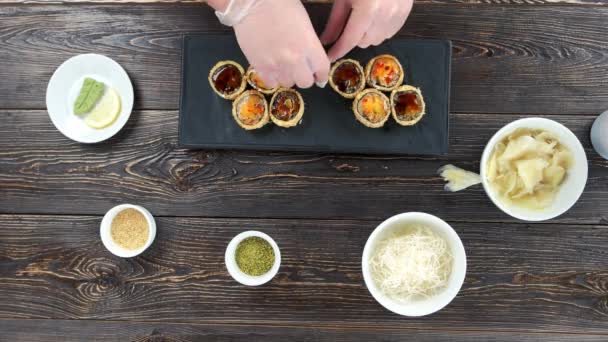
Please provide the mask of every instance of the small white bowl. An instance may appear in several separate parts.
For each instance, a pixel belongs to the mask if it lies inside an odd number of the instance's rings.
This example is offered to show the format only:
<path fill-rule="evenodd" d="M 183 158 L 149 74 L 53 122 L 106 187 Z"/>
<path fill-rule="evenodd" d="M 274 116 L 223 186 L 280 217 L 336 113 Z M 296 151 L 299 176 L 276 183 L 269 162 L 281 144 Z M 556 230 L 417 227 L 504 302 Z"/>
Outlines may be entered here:
<path fill-rule="evenodd" d="M 259 286 L 271 280 L 278 272 L 281 262 L 281 256 L 279 248 L 275 241 L 271 237 L 264 233 L 257 231 L 246 231 L 239 234 L 232 239 L 228 245 L 225 254 L 225 263 L 229 273 L 236 281 L 244 285 L 251 286 Z M 273 249 L 275 257 L 275 261 L 273 266 L 266 274 L 259 276 L 251 276 L 241 271 L 236 262 L 236 250 L 240 242 L 249 237 L 259 237 L 269 242 Z"/>
<path fill-rule="evenodd" d="M 584 191 L 588 175 L 588 166 L 586 154 L 583 147 L 578 139 L 568 128 L 557 122 L 549 119 L 534 117 L 516 120 L 504 126 L 490 139 L 483 152 L 480 164 L 480 173 L 484 189 L 488 196 L 497 207 L 507 214 L 518 219 L 528 221 L 540 221 L 552 219 L 564 213 L 574 205 Z M 573 166 L 568 170 L 566 178 L 560 187 L 554 201 L 551 206 L 542 210 L 532 210 L 502 203 L 487 179 L 486 172 L 486 165 L 497 143 L 519 128 L 542 129 L 554 134 L 561 144 L 570 149 L 574 160 Z"/>
<path fill-rule="evenodd" d="M 396 215 L 384 221 L 372 232 L 365 245 L 362 258 L 362 270 L 365 283 L 369 291 L 377 302 L 390 311 L 400 315 L 415 317 L 428 315 L 440 310 L 447 305 L 455 298 L 464 282 L 467 266 L 465 249 L 458 235 L 450 225 L 436 216 L 419 212 L 409 212 Z M 401 227 L 406 224 L 421 224 L 433 230 L 445 239 L 449 247 L 453 257 L 452 271 L 445 289 L 431 297 L 406 304 L 395 301 L 381 292 L 374 283 L 369 266 L 369 261 L 377 243 L 393 230 Z"/>
<path fill-rule="evenodd" d="M 150 212 L 141 206 L 128 204 L 121 204 L 110 209 L 103 217 L 100 227 L 100 231 L 101 239 L 105 247 L 113 254 L 119 257 L 126 258 L 134 257 L 142 253 L 151 245 L 155 238 L 156 234 L 156 224 L 154 219 Z M 116 215 L 120 212 L 129 208 L 131 208 L 136 210 L 143 214 L 147 221 L 149 230 L 148 240 L 144 246 L 139 249 L 133 250 L 129 250 L 121 247 L 114 242 L 111 236 L 111 224 Z"/>
<path fill-rule="evenodd" d="M 56 128 L 65 136 L 75 141 L 83 143 L 96 143 L 110 138 L 120 131 L 129 119 L 132 110 L 134 99 L 133 87 L 126 71 L 116 62 L 110 58 L 99 54 L 81 54 L 68 59 L 58 67 L 52 76 L 47 86 L 46 99 L 47 110 L 51 120 Z M 117 119 L 110 126 L 100 129 L 94 129 L 85 124 L 82 119 L 73 113 L 73 105 L 80 91 L 85 77 L 90 77 L 114 88 L 120 96 L 121 102 L 121 110 Z"/>

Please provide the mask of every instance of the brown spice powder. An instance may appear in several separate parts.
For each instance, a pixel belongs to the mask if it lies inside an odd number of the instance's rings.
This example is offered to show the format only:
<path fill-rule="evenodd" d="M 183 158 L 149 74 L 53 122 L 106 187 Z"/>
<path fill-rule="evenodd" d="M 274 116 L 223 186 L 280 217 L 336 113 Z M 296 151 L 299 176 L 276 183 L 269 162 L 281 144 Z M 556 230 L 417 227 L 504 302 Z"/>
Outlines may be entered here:
<path fill-rule="evenodd" d="M 149 228 L 147 220 L 142 213 L 135 209 L 129 208 L 118 213 L 111 222 L 111 236 L 114 242 L 121 247 L 130 250 L 135 250 L 141 248 L 146 244 L 149 236 Z"/>

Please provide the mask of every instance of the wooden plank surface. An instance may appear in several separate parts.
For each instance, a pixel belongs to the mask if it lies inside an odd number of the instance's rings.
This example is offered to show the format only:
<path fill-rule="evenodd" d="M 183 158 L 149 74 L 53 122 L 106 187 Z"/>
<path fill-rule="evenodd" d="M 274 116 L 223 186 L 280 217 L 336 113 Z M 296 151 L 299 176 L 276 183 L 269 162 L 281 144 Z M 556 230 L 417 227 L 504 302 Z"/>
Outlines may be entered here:
<path fill-rule="evenodd" d="M 591 6 L 516 6 L 504 5 L 486 6 L 418 4 L 400 36 L 406 37 L 450 39 L 454 42 L 452 112 L 509 113 L 597 114 L 608 107 L 608 8 Z M 133 79 L 136 89 L 136 107 L 146 109 L 177 109 L 179 96 L 180 50 L 181 35 L 187 33 L 226 32 L 209 9 L 198 5 L 166 6 L 160 5 L 140 6 L 128 5 L 67 7 L 49 5 L 45 6 L 0 6 L 0 58 L 3 62 L 0 71 L 0 108 L 28 109 L 45 108 L 44 95 L 47 83 L 54 69 L 62 62 L 75 54 L 97 52 L 114 58 L 125 67 Z M 321 27 L 328 13 L 328 5 L 317 4 L 309 6 L 314 22 Z"/>
<path fill-rule="evenodd" d="M 422 330 L 406 329 L 368 329 L 362 328 L 338 329 L 331 327 L 277 326 L 208 324 L 174 324 L 168 323 L 58 320 L 0 320 L 0 329 L 3 337 L 12 342 L 51 341 L 57 340 L 68 341 L 80 341 L 89 339 L 93 333 L 95 341 L 103 342 L 110 341 L 212 341 L 216 342 L 233 341 L 264 341 L 268 342 L 303 341 L 330 341 L 334 342 L 375 341 L 380 339 L 385 342 L 407 341 L 428 342 L 479 341 L 488 342 L 509 342 L 513 341 L 526 342 L 540 341 L 563 342 L 603 342 L 607 339 L 605 335 L 539 333 L 519 332 L 513 333 L 473 331 L 442 331 L 435 329 Z"/>
<path fill-rule="evenodd" d="M 189 33 L 226 32 L 207 7 L 184 0 L 62 0 L 58 2 L 89 2 L 77 5 L 22 5 L 28 0 L 0 0 L 0 299 L 0 341 L 79 340 L 266 340 L 498 341 L 603 341 L 607 339 L 608 297 L 608 218 L 608 163 L 591 150 L 588 133 L 593 117 L 608 107 L 608 0 L 420 0 L 401 37 L 450 39 L 454 42 L 450 154 L 441 158 L 226 151 L 188 151 L 177 146 L 177 128 L 181 35 Z M 566 215 L 545 224 L 516 223 L 493 206 L 479 187 L 457 194 L 445 193 L 435 170 L 448 162 L 477 171 L 483 146 L 495 131 L 508 122 L 535 113 L 558 120 L 574 131 L 586 148 L 590 162 L 589 182 L 582 198 Z M 448 220 L 461 236 L 467 252 L 469 268 L 463 289 L 451 305 L 431 317 L 410 319 L 391 314 L 374 301 L 361 280 L 360 259 L 366 238 L 380 221 L 400 211 L 427 211 Z M 105 53 L 126 67 L 135 85 L 137 109 L 125 130 L 105 144 L 89 145 L 73 144 L 54 129 L 45 111 L 44 94 L 52 70 L 72 55 L 90 52 Z M 272 235 L 281 247 L 284 262 L 277 277 L 267 287 L 243 288 L 228 276 L 223 263 L 224 248 L 233 236 L 246 229 L 259 229 Z M 159 231 L 155 244 L 139 258 L 115 258 L 102 247 L 98 231 L 102 213 L 122 202 L 140 203 L 156 214 Z M 317 29 L 326 21 L 329 5 L 308 5 Z M 123 5 L 112 2 L 149 3 Z"/>
<path fill-rule="evenodd" d="M 479 170 L 479 160 L 486 143 L 499 128 L 521 116 L 451 114 L 450 155 L 441 158 L 425 157 L 360 156 L 226 151 L 190 151 L 177 146 L 177 111 L 151 111 L 135 112 L 126 128 L 116 137 L 106 143 L 89 145 L 75 143 L 62 136 L 54 127 L 44 111 L 0 111 L 0 205 L 0 213 L 93 214 L 100 215 L 116 204 L 128 202 L 144 205 L 156 215 L 226 217 L 341 218 L 382 219 L 403 211 L 431 211 L 445 219 L 465 221 L 513 221 L 491 203 L 480 186 L 456 194 L 443 191 L 443 182 L 436 174 L 437 168 L 449 162 L 474 171 Z M 590 172 L 586 190 L 577 205 L 555 222 L 605 224 L 608 210 L 608 163 L 596 154 L 590 146 L 589 132 L 593 116 L 551 116 L 574 131 L 585 146 L 590 162 Z"/>
<path fill-rule="evenodd" d="M 235 324 L 307 325 L 351 329 L 410 328 L 446 330 L 521 331 L 583 333 L 606 333 L 608 286 L 608 253 L 603 252 L 608 242 L 608 226 L 564 225 L 540 224 L 452 223 L 461 237 L 467 253 L 468 267 L 465 283 L 457 298 L 440 312 L 424 318 L 404 318 L 389 312 L 376 303 L 364 286 L 360 268 L 361 255 L 365 240 L 380 221 L 326 220 L 251 220 L 157 217 L 158 232 L 155 243 L 140 257 L 125 259 L 115 257 L 105 250 L 99 239 L 100 217 L 78 216 L 38 216 L 0 215 L 0 299 L 0 318 L 37 319 L 88 319 Z M 233 236 L 246 229 L 262 230 L 272 236 L 281 248 L 282 264 L 278 274 L 269 285 L 257 288 L 243 287 L 230 278 L 224 266 L 224 249 Z"/>
<path fill-rule="evenodd" d="M 608 5 L 608 0 L 416 0 L 416 3 L 443 4 L 457 5 L 462 4 L 487 5 L 554 5 L 559 4 L 576 5 L 603 6 Z M 0 4 L 189 4 L 204 4 L 206 0 L 0 0 Z M 333 3 L 333 0 L 301 0 L 305 3 Z"/>

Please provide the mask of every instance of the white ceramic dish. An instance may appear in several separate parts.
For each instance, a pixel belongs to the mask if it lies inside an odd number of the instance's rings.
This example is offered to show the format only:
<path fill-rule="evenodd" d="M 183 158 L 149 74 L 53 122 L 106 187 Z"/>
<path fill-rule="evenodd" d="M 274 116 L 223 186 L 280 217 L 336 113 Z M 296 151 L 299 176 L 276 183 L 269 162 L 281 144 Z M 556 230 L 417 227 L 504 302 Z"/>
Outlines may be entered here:
<path fill-rule="evenodd" d="M 105 56 L 96 54 L 82 54 L 69 59 L 59 66 L 52 76 L 47 87 L 46 98 L 47 111 L 53 123 L 58 130 L 67 137 L 80 143 L 95 143 L 108 139 L 121 130 L 128 120 L 132 110 L 134 98 L 133 87 L 125 70 L 115 61 Z M 116 89 L 121 99 L 121 110 L 117 119 L 110 125 L 102 129 L 95 129 L 86 125 L 80 117 L 74 114 L 73 105 L 80 91 L 85 77 L 90 77 Z"/>
<path fill-rule="evenodd" d="M 588 167 L 586 154 L 578 138 L 566 127 L 555 121 L 543 118 L 534 117 L 517 120 L 508 124 L 502 128 L 490 139 L 483 152 L 480 165 L 480 173 L 484 189 L 488 196 L 497 207 L 510 216 L 527 221 L 540 221 L 552 219 L 564 213 L 574 205 L 582 194 L 585 187 L 588 175 Z M 552 205 L 544 210 L 532 210 L 502 203 L 487 180 L 486 173 L 486 165 L 497 143 L 519 128 L 542 129 L 554 134 L 561 144 L 570 149 L 574 159 L 574 165 L 569 169 L 565 180 L 561 186 Z"/>
<path fill-rule="evenodd" d="M 251 286 L 258 286 L 268 282 L 277 274 L 281 263 L 281 256 L 279 248 L 275 241 L 271 237 L 264 233 L 257 231 L 246 231 L 239 234 L 232 239 L 228 245 L 225 254 L 225 263 L 229 273 L 236 281 L 244 285 Z M 270 271 L 263 275 L 259 276 L 251 276 L 241 271 L 236 262 L 235 253 L 236 255 L 236 249 L 241 241 L 250 237 L 259 237 L 269 242 L 273 249 L 275 256 L 275 262 Z"/>
<path fill-rule="evenodd" d="M 441 309 L 450 303 L 457 295 L 465 279 L 467 262 L 464 247 L 458 235 L 449 224 L 437 217 L 429 214 L 417 212 L 409 212 L 394 216 L 381 223 L 372 233 L 368 239 L 364 248 L 362 260 L 362 270 L 365 283 L 368 289 L 376 301 L 389 310 L 400 315 L 416 317 L 428 315 Z M 371 276 L 369 265 L 370 258 L 378 242 L 394 229 L 401 227 L 406 224 L 422 224 L 432 229 L 443 237 L 448 244 L 453 257 L 452 271 L 445 289 L 432 297 L 407 304 L 400 303 L 383 294 L 374 283 Z"/>
<path fill-rule="evenodd" d="M 101 223 L 100 230 L 101 239 L 105 247 L 114 255 L 125 258 L 135 257 L 145 251 L 154 241 L 156 234 L 156 224 L 154 219 L 150 212 L 144 208 L 140 206 L 128 204 L 121 204 L 110 209 L 104 216 Z M 114 242 L 111 236 L 110 230 L 112 221 L 117 214 L 123 210 L 127 209 L 130 208 L 137 210 L 143 214 L 147 221 L 149 228 L 149 233 L 148 240 L 142 248 L 135 250 L 129 250 L 121 247 Z"/>

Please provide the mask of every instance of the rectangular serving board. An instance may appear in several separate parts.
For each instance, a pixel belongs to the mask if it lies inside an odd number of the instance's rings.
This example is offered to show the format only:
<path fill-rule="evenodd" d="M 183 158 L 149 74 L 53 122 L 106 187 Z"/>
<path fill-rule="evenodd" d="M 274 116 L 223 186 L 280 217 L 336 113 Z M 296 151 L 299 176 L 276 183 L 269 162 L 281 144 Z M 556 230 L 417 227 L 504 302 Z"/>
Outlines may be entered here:
<path fill-rule="evenodd" d="M 182 82 L 179 123 L 179 142 L 182 147 L 197 149 L 233 149 L 375 154 L 422 155 L 442 155 L 448 152 L 448 124 L 451 59 L 451 45 L 450 41 L 392 39 L 379 46 L 365 49 L 356 49 L 345 57 L 360 61 L 363 66 L 373 57 L 380 54 L 392 54 L 399 59 L 405 70 L 404 83 L 420 87 L 425 100 L 427 113 L 419 123 L 410 127 L 399 126 L 391 116 L 384 127 L 375 129 L 366 127 L 356 120 L 352 111 L 352 100 L 345 99 L 333 91 L 329 85 L 324 88 L 299 89 L 305 101 L 305 111 L 301 124 L 292 128 L 281 128 L 271 123 L 259 130 L 247 131 L 239 127 L 232 117 L 232 101 L 225 100 L 214 93 L 208 81 L 209 70 L 220 60 L 232 60 L 240 62 L 246 70 L 248 64 L 233 35 L 206 35 L 202 36 L 186 35 L 183 42 Z"/>

